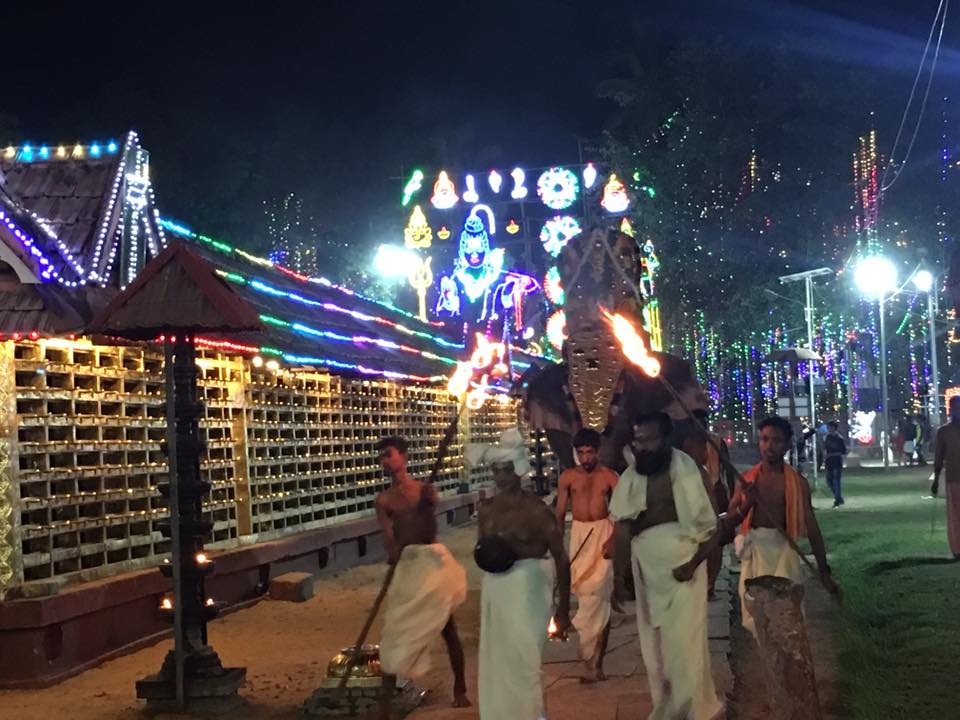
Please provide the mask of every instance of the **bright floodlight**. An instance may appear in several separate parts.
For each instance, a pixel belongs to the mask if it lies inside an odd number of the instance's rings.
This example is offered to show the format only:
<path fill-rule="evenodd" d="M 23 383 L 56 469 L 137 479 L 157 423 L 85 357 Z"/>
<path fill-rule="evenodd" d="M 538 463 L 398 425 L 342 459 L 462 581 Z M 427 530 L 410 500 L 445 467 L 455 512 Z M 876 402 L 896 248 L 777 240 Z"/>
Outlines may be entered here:
<path fill-rule="evenodd" d="M 922 293 L 929 293 L 933 286 L 934 279 L 932 273 L 926 270 L 919 270 L 913 277 L 913 283 L 917 290 Z"/>
<path fill-rule="evenodd" d="M 867 296 L 873 298 L 881 298 L 886 294 L 894 290 L 897 284 L 897 271 L 895 265 L 886 257 L 879 255 L 874 255 L 861 260 L 856 267 L 854 277 L 857 287 Z"/>
<path fill-rule="evenodd" d="M 374 259 L 374 265 L 377 273 L 384 277 L 391 278 L 406 278 L 411 270 L 415 267 L 418 258 L 414 253 L 399 247 L 385 244 L 379 246 Z"/>

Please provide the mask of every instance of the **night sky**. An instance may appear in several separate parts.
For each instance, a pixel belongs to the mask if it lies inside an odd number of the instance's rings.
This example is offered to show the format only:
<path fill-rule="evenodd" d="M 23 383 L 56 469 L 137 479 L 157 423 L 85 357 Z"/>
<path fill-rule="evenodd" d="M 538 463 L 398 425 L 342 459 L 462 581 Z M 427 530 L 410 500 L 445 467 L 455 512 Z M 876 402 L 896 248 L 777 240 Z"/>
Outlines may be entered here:
<path fill-rule="evenodd" d="M 374 218 L 398 194 L 400 173 L 418 164 L 472 167 L 578 161 L 578 141 L 597 137 L 609 108 L 595 97 L 596 83 L 611 74 L 619 52 L 630 49 L 637 28 L 654 29 L 664 50 L 689 37 L 722 39 L 775 52 L 784 43 L 801 52 L 810 39 L 828 39 L 839 67 L 858 66 L 891 75 L 890 92 L 906 95 L 937 0 L 882 2 L 657 2 L 532 0 L 520 2 L 330 3 L 326 2 L 97 4 L 18 3 L 4 10 L 6 70 L 0 141 L 60 143 L 118 137 L 128 128 L 137 128 L 152 157 L 159 200 L 166 213 L 214 232 L 228 232 L 244 243 L 254 242 L 251 205 L 272 194 L 299 192 L 334 224 L 347 222 L 356 231 L 375 231 Z M 960 75 L 960 61 L 952 50 L 944 56 L 940 72 L 948 78 Z"/>

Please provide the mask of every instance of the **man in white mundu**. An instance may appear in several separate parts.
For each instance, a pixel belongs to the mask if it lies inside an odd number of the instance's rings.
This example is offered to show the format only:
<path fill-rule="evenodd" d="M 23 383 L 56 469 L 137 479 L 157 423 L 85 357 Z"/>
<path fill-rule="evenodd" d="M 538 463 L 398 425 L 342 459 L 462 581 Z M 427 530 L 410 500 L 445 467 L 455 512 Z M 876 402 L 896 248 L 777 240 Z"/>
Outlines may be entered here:
<path fill-rule="evenodd" d="M 528 469 L 527 451 L 519 431 L 512 429 L 502 433 L 499 444 L 491 446 L 467 446 L 467 459 L 471 464 L 486 463 L 492 471 L 498 494 L 481 505 L 478 515 L 478 541 L 474 555 L 478 566 L 483 570 L 479 659 L 479 713 L 481 720 L 541 720 L 546 717 L 543 683 L 542 656 L 550 619 L 555 569 L 559 593 L 554 617 L 559 633 L 569 629 L 569 600 L 570 584 L 569 563 L 554 515 L 539 498 L 521 488 L 521 477 Z M 553 556 L 553 564 L 545 558 L 548 553 Z"/>
<path fill-rule="evenodd" d="M 611 499 L 610 514 L 618 522 L 615 531 L 615 595 L 625 600 L 625 576 L 632 571 L 635 588 L 639 638 L 654 707 L 649 720 L 715 720 L 725 711 L 712 679 L 707 634 L 707 569 L 704 562 L 717 543 L 717 519 L 708 494 L 708 482 L 693 459 L 682 452 L 671 448 L 667 441 L 673 427 L 669 417 L 661 412 L 638 416 L 634 422 L 634 436 L 631 445 L 635 463 L 622 474 Z"/>
<path fill-rule="evenodd" d="M 580 656 L 586 667 L 586 674 L 580 681 L 588 683 L 606 679 L 602 665 L 610 629 L 611 599 L 613 588 L 612 546 L 613 522 L 609 519 L 608 498 L 618 480 L 617 474 L 599 462 L 598 452 L 601 440 L 600 434 L 594 430 L 583 428 L 574 435 L 572 443 L 580 465 L 565 471 L 560 477 L 557 500 L 556 513 L 559 528 L 563 533 L 568 505 L 572 506 L 573 521 L 568 551 L 571 557 L 571 590 L 578 600 L 578 609 L 572 621 L 580 642 Z"/>

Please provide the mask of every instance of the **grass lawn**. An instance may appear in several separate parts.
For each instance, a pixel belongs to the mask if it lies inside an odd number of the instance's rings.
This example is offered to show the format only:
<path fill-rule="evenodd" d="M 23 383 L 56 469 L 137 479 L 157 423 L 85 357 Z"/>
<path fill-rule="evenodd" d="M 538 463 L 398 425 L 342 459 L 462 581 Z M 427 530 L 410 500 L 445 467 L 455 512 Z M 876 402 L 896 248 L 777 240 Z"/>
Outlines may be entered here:
<path fill-rule="evenodd" d="M 960 563 L 952 563 L 946 540 L 944 500 L 921 499 L 930 492 L 928 479 L 933 466 L 921 469 L 873 469 L 851 470 L 844 473 L 845 506 L 833 511 L 823 482 L 815 500 L 818 518 L 823 530 L 833 571 L 845 594 L 839 621 L 839 680 L 847 711 L 844 716 L 861 720 L 893 720 L 901 718 L 960 719 Z M 931 518 L 936 524 L 931 536 Z"/>

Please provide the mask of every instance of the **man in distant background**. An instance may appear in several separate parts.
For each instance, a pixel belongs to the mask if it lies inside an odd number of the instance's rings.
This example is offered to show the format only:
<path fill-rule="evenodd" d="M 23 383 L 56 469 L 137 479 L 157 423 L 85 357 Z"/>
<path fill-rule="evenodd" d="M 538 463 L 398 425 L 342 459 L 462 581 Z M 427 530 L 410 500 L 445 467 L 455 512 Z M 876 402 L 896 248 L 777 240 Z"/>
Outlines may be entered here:
<path fill-rule="evenodd" d="M 827 482 L 834 495 L 834 507 L 838 507 L 844 504 L 841 486 L 841 480 L 844 458 L 848 451 L 846 443 L 839 432 L 839 425 L 837 421 L 830 421 L 828 425 L 828 433 L 824 441 L 825 457 L 825 464 L 827 476 Z"/>

